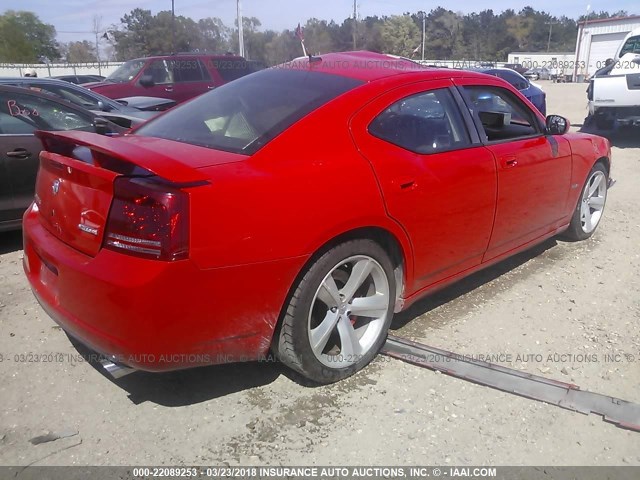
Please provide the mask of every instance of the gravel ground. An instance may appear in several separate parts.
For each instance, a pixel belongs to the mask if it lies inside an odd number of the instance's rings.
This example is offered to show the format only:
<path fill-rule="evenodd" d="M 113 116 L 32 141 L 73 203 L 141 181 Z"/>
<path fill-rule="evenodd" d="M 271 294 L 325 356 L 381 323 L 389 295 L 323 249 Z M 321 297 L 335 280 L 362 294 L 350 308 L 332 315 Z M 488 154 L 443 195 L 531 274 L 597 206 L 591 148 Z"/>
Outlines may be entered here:
<path fill-rule="evenodd" d="M 618 428 L 593 415 L 584 415 L 459 380 L 382 356 L 355 377 L 331 386 L 311 387 L 276 363 L 219 366 L 161 375 L 137 373 L 113 382 L 86 362 L 71 361 L 78 353 L 64 333 L 37 305 L 22 274 L 20 234 L 0 234 L 0 445 L 0 465 L 168 465 L 172 464 L 421 465 L 640 465 L 640 434 Z M 593 239 L 578 244 L 554 240 L 475 275 L 423 301 L 395 319 L 394 333 L 459 353 L 474 355 L 503 355 L 506 366 L 576 384 L 585 389 L 640 403 L 640 248 L 640 211 L 635 188 L 640 184 L 640 134 L 614 137 L 613 173 L 618 182 L 609 197 L 605 217 Z M 542 83 L 548 94 L 548 112 L 566 115 L 577 129 L 586 115 L 585 85 Z M 65 353 L 62 362 L 30 362 L 15 355 Z M 63 438 L 35 445 L 29 441 L 48 432 Z"/>

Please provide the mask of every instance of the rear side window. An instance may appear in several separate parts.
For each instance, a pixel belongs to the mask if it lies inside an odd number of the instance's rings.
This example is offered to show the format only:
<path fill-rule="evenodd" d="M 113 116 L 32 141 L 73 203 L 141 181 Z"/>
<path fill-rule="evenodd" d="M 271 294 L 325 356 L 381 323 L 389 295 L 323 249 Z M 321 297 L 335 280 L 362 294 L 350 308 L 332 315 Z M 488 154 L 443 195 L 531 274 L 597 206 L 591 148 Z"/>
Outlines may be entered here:
<path fill-rule="evenodd" d="M 0 96 L 0 111 L 3 134 L 19 134 L 30 133 L 36 129 L 52 131 L 59 130 L 92 130 L 92 119 L 65 105 L 50 101 L 42 97 L 11 92 L 3 92 Z"/>
<path fill-rule="evenodd" d="M 261 65 L 259 63 L 242 59 L 238 59 L 234 60 L 230 59 L 228 60 L 214 60 L 211 62 L 225 82 L 230 82 L 252 73 L 256 72 L 262 69 Z"/>
<path fill-rule="evenodd" d="M 422 154 L 434 153 L 466 147 L 470 144 L 469 136 L 460 112 L 449 90 L 445 88 L 421 93 L 408 97 L 394 103 L 377 116 L 369 126 L 369 133 L 381 139 L 411 151 Z"/>
<path fill-rule="evenodd" d="M 87 93 L 72 88 L 68 88 L 54 84 L 31 83 L 28 84 L 30 89 L 50 94 L 59 98 L 61 98 L 77 105 L 83 106 L 85 108 L 95 110 L 99 109 L 98 100 Z"/>
<path fill-rule="evenodd" d="M 208 80 L 210 80 L 210 77 L 204 66 L 200 60 L 192 59 L 187 60 L 173 60 L 173 74 L 175 82 L 198 82 Z"/>
<path fill-rule="evenodd" d="M 298 120 L 343 93 L 360 85 L 361 81 L 335 75 L 316 72 L 269 69 L 234 81 L 173 109 L 165 114 L 150 121 L 136 131 L 138 135 L 162 138 L 231 152 L 251 155 Z"/>

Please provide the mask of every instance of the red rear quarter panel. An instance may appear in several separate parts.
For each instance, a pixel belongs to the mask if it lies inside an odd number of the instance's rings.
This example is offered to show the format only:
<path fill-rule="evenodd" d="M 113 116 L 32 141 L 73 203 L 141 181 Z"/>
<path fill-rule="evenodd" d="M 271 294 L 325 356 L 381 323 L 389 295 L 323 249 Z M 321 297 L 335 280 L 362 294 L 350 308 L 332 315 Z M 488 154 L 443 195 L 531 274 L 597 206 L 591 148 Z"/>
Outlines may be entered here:
<path fill-rule="evenodd" d="M 192 190 L 192 257 L 201 268 L 242 264 L 311 255 L 327 242 L 343 233 L 362 227 L 378 227 L 388 230 L 397 238 L 406 253 L 410 252 L 409 242 L 400 226 L 387 216 L 377 181 L 369 163 L 358 152 L 349 133 L 348 123 L 352 115 L 368 96 L 359 89 L 336 100 L 298 122 L 246 161 L 198 169 L 210 176 L 210 185 Z"/>

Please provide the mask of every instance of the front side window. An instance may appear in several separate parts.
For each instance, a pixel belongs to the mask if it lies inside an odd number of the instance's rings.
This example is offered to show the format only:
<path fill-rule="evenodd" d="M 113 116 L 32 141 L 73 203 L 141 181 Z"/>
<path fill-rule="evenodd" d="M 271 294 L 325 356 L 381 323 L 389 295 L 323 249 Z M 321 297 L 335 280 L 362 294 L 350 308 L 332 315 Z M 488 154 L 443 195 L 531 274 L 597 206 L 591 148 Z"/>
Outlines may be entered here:
<path fill-rule="evenodd" d="M 0 95 L 0 117 L 2 133 L 7 134 L 17 134 L 32 133 L 35 129 L 52 131 L 61 130 L 92 130 L 92 119 L 81 115 L 76 111 L 66 106 L 41 97 L 32 95 L 16 94 L 12 92 L 5 92 Z"/>
<path fill-rule="evenodd" d="M 166 84 L 173 83 L 173 72 L 170 63 L 172 62 L 165 60 L 154 60 L 143 70 L 143 75 L 150 76 L 155 84 Z"/>
<path fill-rule="evenodd" d="M 411 151 L 422 154 L 434 153 L 454 149 L 462 148 L 470 144 L 470 139 L 459 110 L 451 93 L 448 89 L 441 89 L 421 93 L 405 98 L 394 103 L 377 116 L 369 126 L 369 134 Z"/>
<path fill-rule="evenodd" d="M 628 39 L 623 46 L 620 53 L 620 57 L 621 57 L 628 53 L 640 54 L 640 36 L 633 36 Z"/>
<path fill-rule="evenodd" d="M 136 131 L 138 135 L 157 137 L 226 151 L 251 155 L 298 120 L 340 95 L 360 85 L 361 81 L 335 75 L 316 72 L 276 69 L 270 69 L 246 76 L 218 88 L 151 120 Z"/>
<path fill-rule="evenodd" d="M 492 86 L 467 86 L 462 88 L 464 94 L 471 113 L 481 124 L 487 141 L 491 142 L 496 141 L 510 140 L 537 135 L 541 133 L 540 126 L 534 113 L 519 99 L 506 89 Z"/>

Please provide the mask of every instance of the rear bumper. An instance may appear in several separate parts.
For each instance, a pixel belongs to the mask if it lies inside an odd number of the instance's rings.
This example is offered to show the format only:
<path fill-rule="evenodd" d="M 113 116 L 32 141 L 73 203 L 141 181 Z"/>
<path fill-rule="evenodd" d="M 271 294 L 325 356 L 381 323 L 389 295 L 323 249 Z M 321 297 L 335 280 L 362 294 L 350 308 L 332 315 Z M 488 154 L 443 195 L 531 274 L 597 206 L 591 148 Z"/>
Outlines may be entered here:
<path fill-rule="evenodd" d="M 205 365 L 256 360 L 268 353 L 274 328 L 291 283 L 304 262 L 304 258 L 289 259 L 273 262 L 215 269 L 201 270 L 191 261 L 163 262 L 142 259 L 103 249 L 94 257 L 83 254 L 63 243 L 41 226 L 36 213 L 28 209 L 23 222 L 24 250 L 24 269 L 34 294 L 45 310 L 65 331 L 94 350 L 121 364 L 140 370 L 165 371 Z"/>

